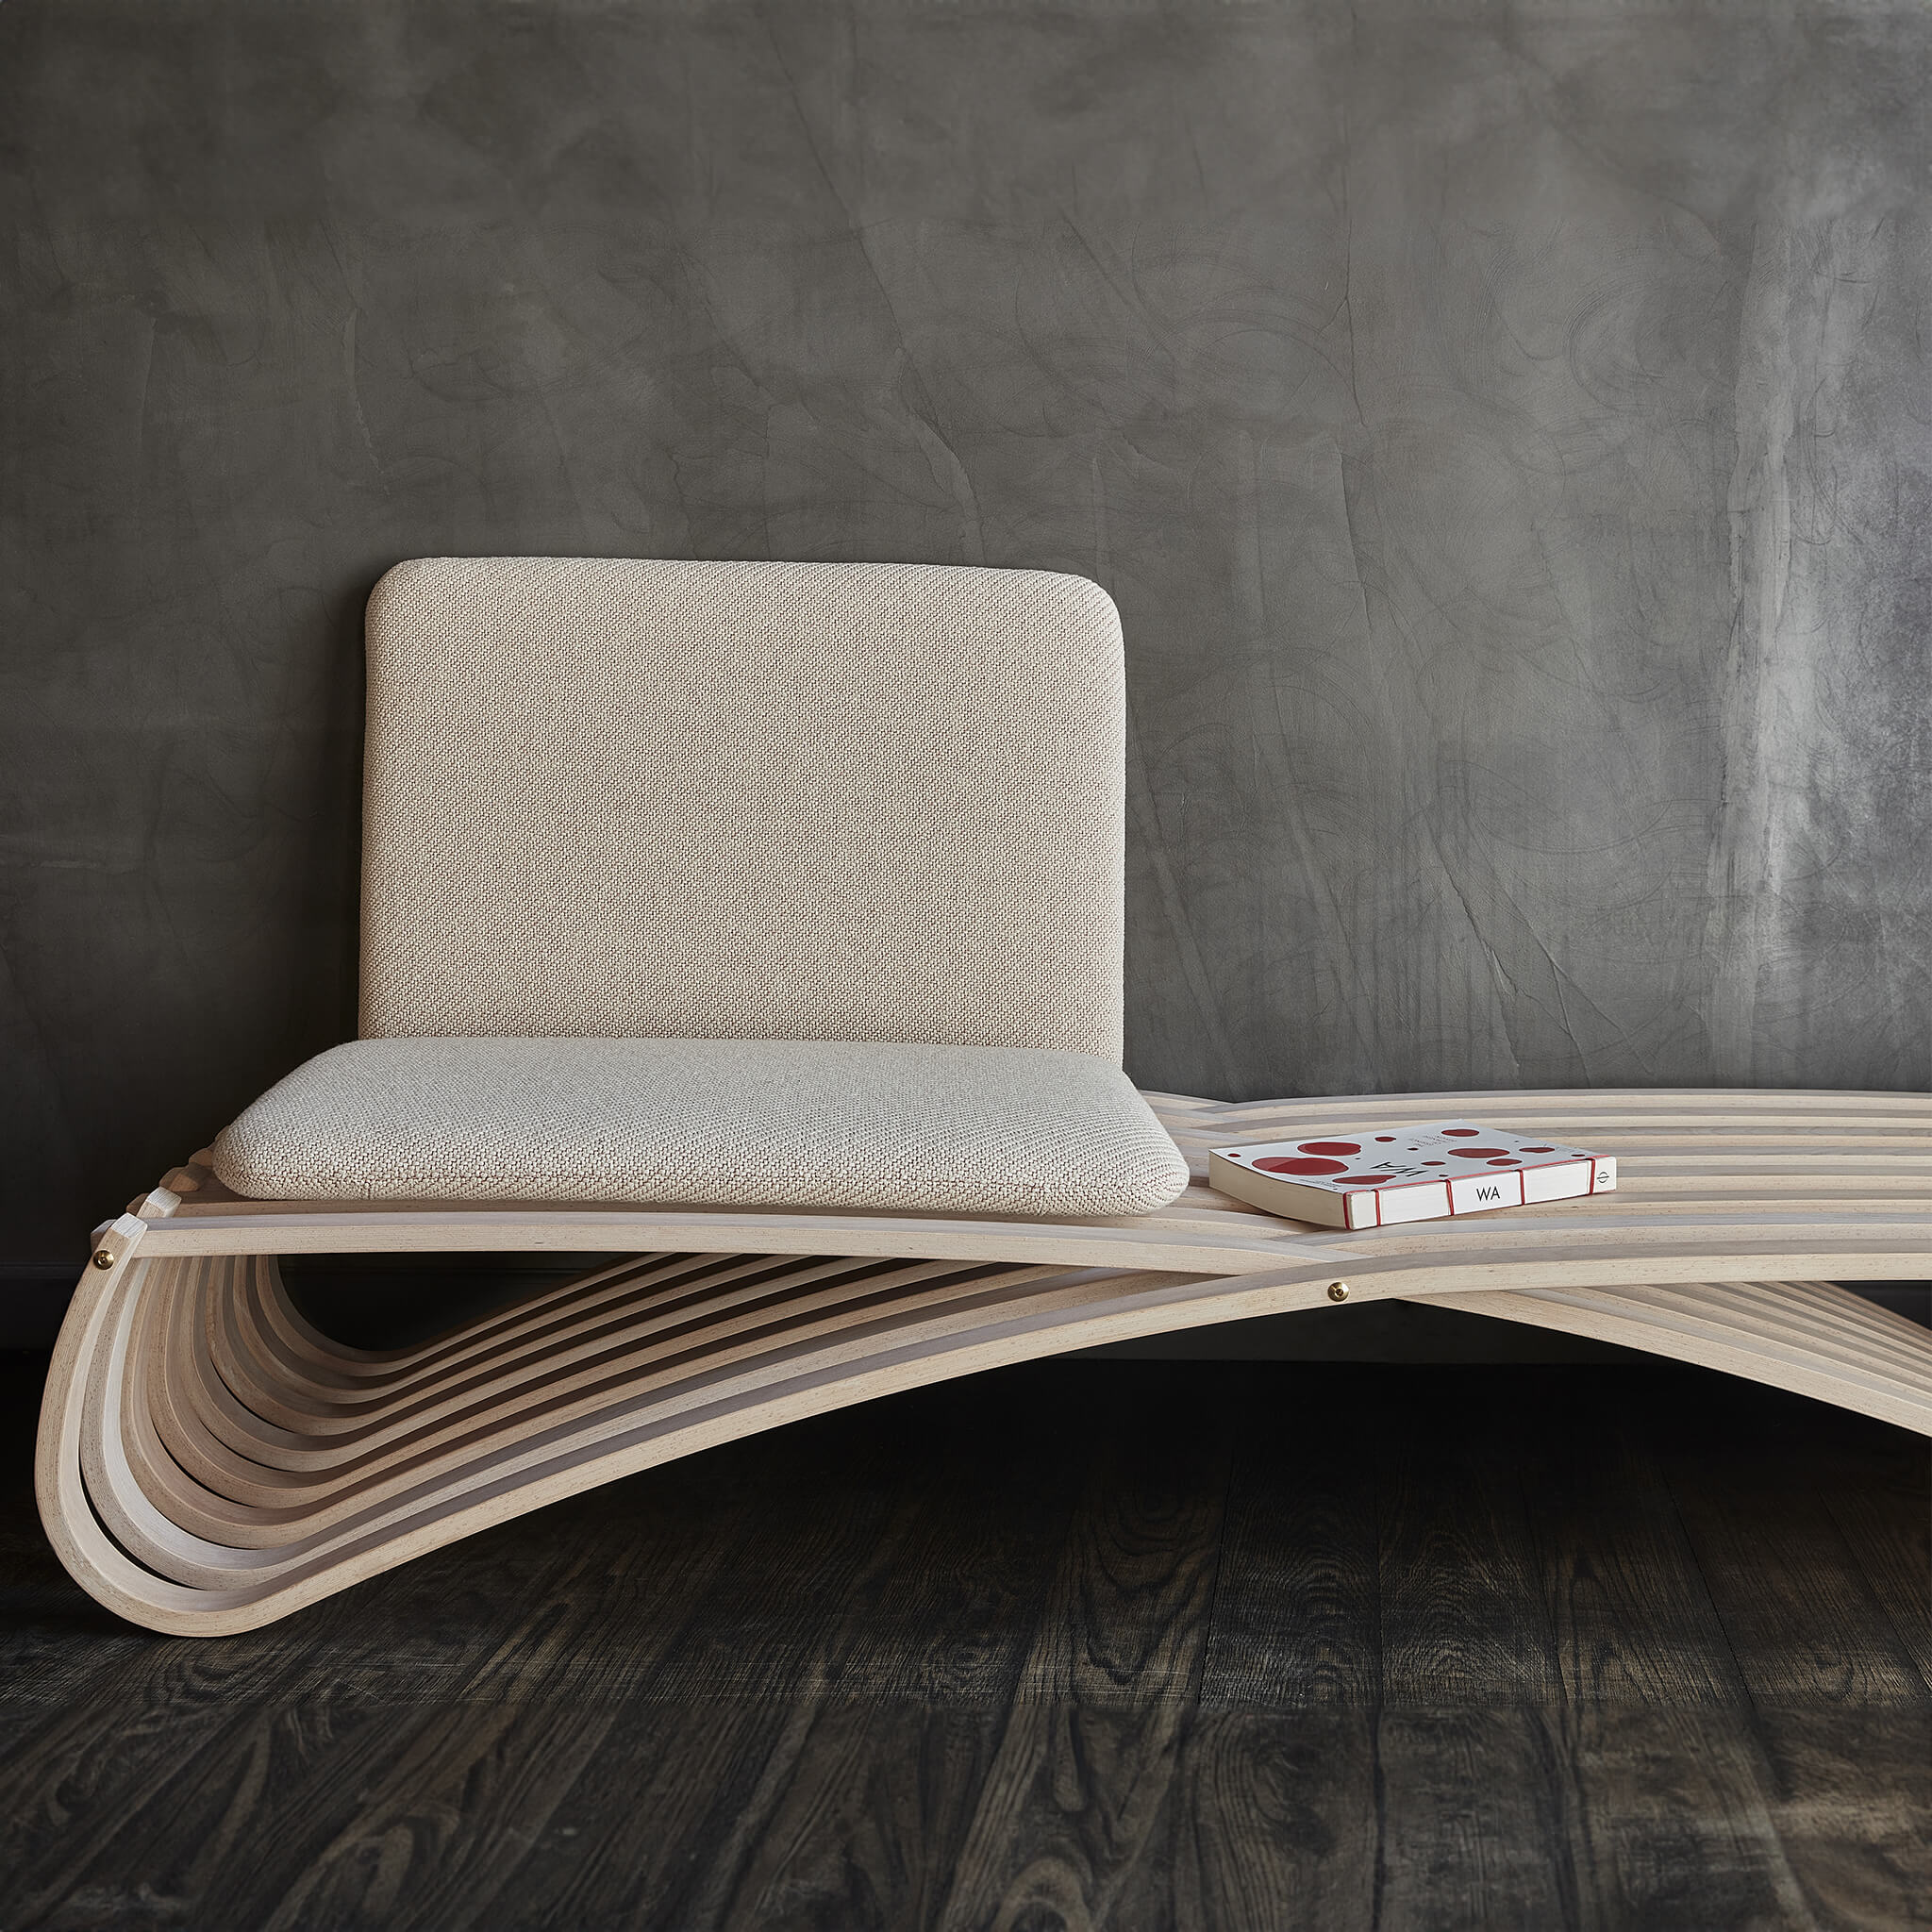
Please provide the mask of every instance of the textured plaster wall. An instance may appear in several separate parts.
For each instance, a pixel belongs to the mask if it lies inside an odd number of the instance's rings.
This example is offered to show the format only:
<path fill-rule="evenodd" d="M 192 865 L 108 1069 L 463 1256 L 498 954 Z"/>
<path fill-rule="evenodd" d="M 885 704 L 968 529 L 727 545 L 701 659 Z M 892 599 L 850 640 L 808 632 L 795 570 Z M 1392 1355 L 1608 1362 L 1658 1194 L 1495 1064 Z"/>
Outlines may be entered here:
<path fill-rule="evenodd" d="M 409 554 L 518 552 L 919 559 L 1051 566 L 1095 575 L 1122 606 L 1133 674 L 1130 1069 L 1146 1083 L 1220 1094 L 1577 1082 L 1932 1085 L 1928 873 L 1932 12 L 1922 5 L 1325 0 L 1143 4 L 704 4 L 704 0 L 11 0 L 0 8 L 0 552 L 5 812 L 0 880 L 8 1258 L 53 1261 L 292 1060 L 351 1031 L 360 604 L 382 568 Z"/>

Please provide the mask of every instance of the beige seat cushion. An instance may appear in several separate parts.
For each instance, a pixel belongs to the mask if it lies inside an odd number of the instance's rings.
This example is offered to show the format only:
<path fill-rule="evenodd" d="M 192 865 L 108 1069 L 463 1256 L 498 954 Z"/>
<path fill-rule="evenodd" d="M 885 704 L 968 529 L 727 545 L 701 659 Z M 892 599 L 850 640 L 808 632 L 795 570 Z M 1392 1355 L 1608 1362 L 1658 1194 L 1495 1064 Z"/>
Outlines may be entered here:
<path fill-rule="evenodd" d="M 256 1102 L 217 1141 L 212 1165 L 223 1183 L 247 1196 L 277 1199 L 610 1201 L 1073 1216 L 1143 1213 L 1172 1201 L 1187 1184 L 1185 1162 L 1139 1093 L 1108 1060 L 1071 1051 L 937 1045 L 616 1039 L 410 1039 L 353 1041 L 310 1059 Z"/>
<path fill-rule="evenodd" d="M 1084 579 L 1047 572 L 887 564 L 726 563 L 583 558 L 415 559 L 389 572 L 369 601 L 361 1032 L 366 1036 L 558 1036 L 908 1041 L 1061 1048 L 1121 1058 L 1124 700 L 1119 619 L 1106 592 Z"/>

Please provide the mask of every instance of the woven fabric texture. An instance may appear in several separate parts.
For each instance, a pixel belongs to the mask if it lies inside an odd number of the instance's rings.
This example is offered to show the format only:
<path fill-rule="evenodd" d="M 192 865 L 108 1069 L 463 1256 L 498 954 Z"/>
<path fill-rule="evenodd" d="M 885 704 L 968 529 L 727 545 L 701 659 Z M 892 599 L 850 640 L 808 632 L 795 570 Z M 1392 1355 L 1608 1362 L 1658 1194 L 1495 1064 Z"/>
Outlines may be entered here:
<path fill-rule="evenodd" d="M 369 602 L 361 1032 L 366 1037 L 429 1035 L 853 1040 L 1060 1048 L 1121 1058 L 1124 691 L 1119 619 L 1106 592 L 1082 578 L 1040 572 L 918 566 L 512 558 L 413 560 L 390 571 Z"/>
<path fill-rule="evenodd" d="M 307 1062 L 250 1107 L 215 1142 L 213 1170 L 237 1193 L 266 1199 L 608 1201 L 1068 1216 L 1143 1213 L 1175 1199 L 1188 1181 L 1184 1159 L 1126 1076 L 1101 1057 L 1054 1050 L 890 1044 L 656 1040 L 412 1038 L 348 1042 Z"/>

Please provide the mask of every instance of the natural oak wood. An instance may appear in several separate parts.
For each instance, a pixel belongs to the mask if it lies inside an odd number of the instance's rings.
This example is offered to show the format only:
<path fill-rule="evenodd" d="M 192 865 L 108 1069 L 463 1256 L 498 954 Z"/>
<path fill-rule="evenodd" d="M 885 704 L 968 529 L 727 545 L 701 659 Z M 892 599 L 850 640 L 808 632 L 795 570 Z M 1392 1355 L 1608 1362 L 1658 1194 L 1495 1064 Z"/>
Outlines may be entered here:
<path fill-rule="evenodd" d="M 1932 1274 L 1932 1100 L 1917 1095 L 1689 1091 L 1377 1096 L 1236 1104 L 1151 1095 L 1198 1181 L 1159 1214 L 1077 1222 L 573 1205 L 333 1204 L 241 1201 L 196 1157 L 100 1231 L 58 1342 L 42 1410 L 37 1477 L 43 1521 L 63 1562 L 98 1601 L 140 1624 L 184 1635 L 252 1628 L 488 1525 L 625 1474 L 796 1419 L 997 1365 L 1207 1324 L 1330 1306 L 1329 1285 L 1346 1279 L 1350 1300 L 1407 1297 L 1622 1343 L 1763 1381 L 1932 1435 L 1932 1334 L 1833 1284 Z M 1342 1232 L 1278 1220 L 1199 1185 L 1208 1146 L 1460 1114 L 1584 1143 L 1620 1159 L 1617 1193 L 1484 1217 Z M 377 1353 L 341 1346 L 306 1323 L 281 1286 L 277 1254 L 405 1251 L 627 1251 L 634 1255 L 416 1348 Z"/>

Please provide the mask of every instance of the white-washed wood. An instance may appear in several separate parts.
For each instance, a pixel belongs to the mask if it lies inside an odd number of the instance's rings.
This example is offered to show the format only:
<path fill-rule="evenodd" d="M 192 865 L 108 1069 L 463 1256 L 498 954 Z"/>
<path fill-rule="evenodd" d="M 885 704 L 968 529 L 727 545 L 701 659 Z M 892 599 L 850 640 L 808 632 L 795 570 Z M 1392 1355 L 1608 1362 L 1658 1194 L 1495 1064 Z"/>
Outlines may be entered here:
<path fill-rule="evenodd" d="M 1466 1114 L 1617 1154 L 1617 1193 L 1482 1217 L 1343 1233 L 1280 1221 L 1198 1185 L 1157 1216 L 1078 1222 L 537 1205 L 241 1203 L 195 1158 L 96 1238 L 112 1266 L 87 1270 L 58 1346 L 42 1419 L 38 1479 L 47 1528 L 69 1569 L 106 1605 L 152 1628 L 208 1635 L 255 1626 L 474 1530 L 603 1481 L 804 1415 L 1006 1362 L 1253 1315 L 1331 1308 L 1329 1284 L 1346 1278 L 1350 1301 L 1407 1297 L 1632 1344 L 1803 1391 L 1932 1434 L 1932 1335 L 1830 1284 L 1932 1274 L 1932 1101 L 1917 1095 L 1691 1093 L 1417 1095 L 1227 1106 L 1169 1095 L 1155 1104 L 1194 1159 L 1215 1145 Z M 334 1343 L 305 1320 L 281 1288 L 277 1252 L 637 1250 L 415 1348 L 362 1352 Z"/>
<path fill-rule="evenodd" d="M 1932 1332 L 1828 1282 L 1778 1282 L 1523 1290 L 1430 1298 L 1432 1304 L 1616 1343 L 1730 1373 L 1870 1414 L 1923 1433 L 1932 1433 L 1925 1411 L 1932 1395 Z"/>

